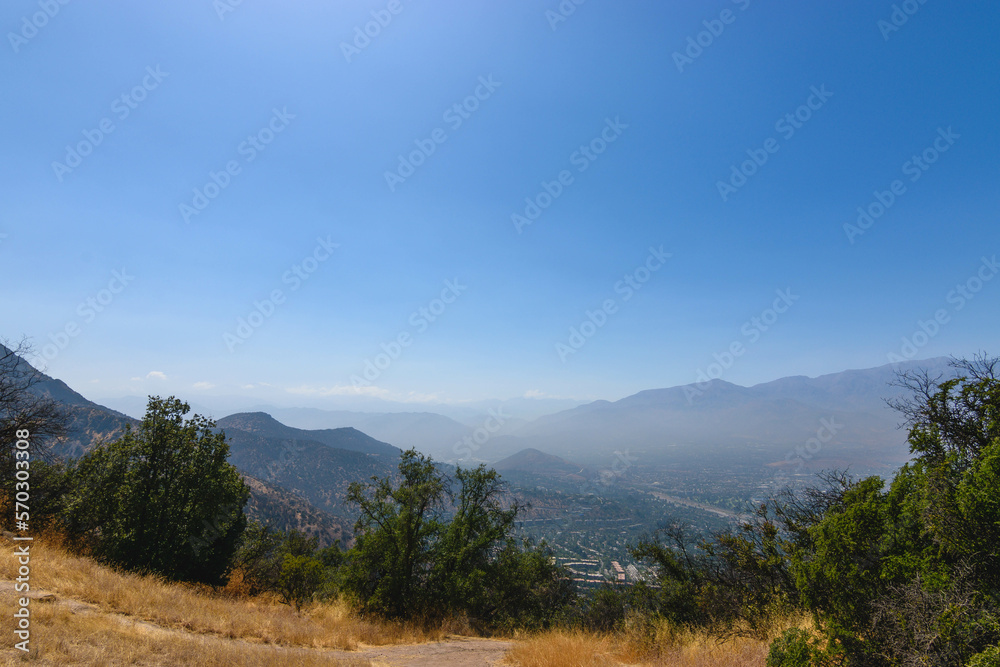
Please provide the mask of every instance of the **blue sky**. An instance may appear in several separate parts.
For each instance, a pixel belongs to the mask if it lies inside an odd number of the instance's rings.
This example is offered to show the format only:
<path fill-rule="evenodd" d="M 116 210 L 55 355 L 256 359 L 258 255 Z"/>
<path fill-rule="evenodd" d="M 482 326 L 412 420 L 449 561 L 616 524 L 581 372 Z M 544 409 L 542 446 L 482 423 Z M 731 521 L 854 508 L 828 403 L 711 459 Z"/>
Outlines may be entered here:
<path fill-rule="evenodd" d="M 746 0 L 690 3 L 628 2 L 308 2 L 179 0 L 164 5 L 11 0 L 1 11 L 0 81 L 3 98 L 0 233 L 0 337 L 31 337 L 48 371 L 91 397 L 171 393 L 195 401 L 218 394 L 286 404 L 331 405 L 358 395 L 416 402 L 536 396 L 616 399 L 643 389 L 684 384 L 709 376 L 742 384 L 880 365 L 890 359 L 998 351 L 1000 283 L 989 260 L 1000 251 L 998 7 L 992 2 L 857 2 L 778 7 Z M 860 207 L 877 212 L 884 213 L 851 233 Z M 547 206 L 528 225 L 511 215 L 535 215 L 525 198 Z"/>

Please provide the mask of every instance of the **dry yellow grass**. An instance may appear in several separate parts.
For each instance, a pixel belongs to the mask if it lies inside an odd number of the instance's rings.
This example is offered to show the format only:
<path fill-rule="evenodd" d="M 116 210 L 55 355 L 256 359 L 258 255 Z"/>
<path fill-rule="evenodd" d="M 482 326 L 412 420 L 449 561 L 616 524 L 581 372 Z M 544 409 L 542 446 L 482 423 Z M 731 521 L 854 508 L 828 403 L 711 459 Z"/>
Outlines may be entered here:
<path fill-rule="evenodd" d="M 32 638 L 30 655 L 7 647 L 0 651 L 0 664 L 17 665 L 24 663 L 42 666 L 85 665 L 115 666 L 120 665 L 194 665 L 210 667 L 246 666 L 281 667 L 288 665 L 307 667 L 337 665 L 344 667 L 366 667 L 372 664 L 366 660 L 338 660 L 308 651 L 298 651 L 223 639 L 209 635 L 200 635 L 161 629 L 120 616 L 104 613 L 74 613 L 67 605 L 33 602 L 31 606 Z M 13 623 L 5 613 L 0 622 L 0 632 L 6 637 L 12 637 Z M 15 602 L 13 592 L 0 594 L 0 608 L 13 609 Z"/>
<path fill-rule="evenodd" d="M 611 637 L 588 633 L 558 630 L 538 634 L 532 637 L 518 642 L 505 658 L 505 662 L 520 667 L 605 667 L 621 664 L 610 655 L 616 651 L 616 644 Z"/>
<path fill-rule="evenodd" d="M 31 548 L 31 589 L 44 589 L 62 597 L 91 603 L 103 611 L 122 614 L 168 628 L 261 644 L 317 648 L 354 649 L 360 644 L 376 645 L 425 642 L 442 638 L 451 628 L 424 629 L 416 624 L 390 623 L 357 618 L 345 604 L 317 604 L 303 610 L 302 615 L 275 600 L 266 598 L 241 599 L 216 593 L 209 589 L 166 582 L 159 578 L 115 571 L 86 558 L 71 554 L 57 544 L 36 539 Z M 0 543 L 0 579 L 13 580 L 16 576 L 17 562 L 13 556 L 14 546 L 9 542 Z"/>
<path fill-rule="evenodd" d="M 623 665 L 642 665 L 672 667 L 764 667 L 769 645 L 768 641 L 739 638 L 723 642 L 705 633 L 676 629 L 664 623 L 656 628 L 655 637 L 638 637 L 628 632 L 617 635 L 606 635 L 558 630 L 538 634 L 517 643 L 508 654 L 505 661 L 518 667 L 601 667 Z"/>
<path fill-rule="evenodd" d="M 346 604 L 314 604 L 301 614 L 269 597 L 245 598 L 207 588 L 166 582 L 159 578 L 115 571 L 84 557 L 71 554 L 54 541 L 36 540 L 31 547 L 31 589 L 56 593 L 58 602 L 32 602 L 32 662 L 39 665 L 370 665 L 366 660 L 343 661 L 343 653 L 332 657 L 324 649 L 355 649 L 362 645 L 412 644 L 440 640 L 450 633 L 472 634 L 458 621 L 429 630 L 418 625 L 359 619 Z M 556 630 L 516 639 L 504 662 L 521 667 L 604 667 L 616 665 L 659 665 L 673 667 L 764 667 L 768 641 L 741 639 L 722 642 L 709 635 L 661 623 L 651 628 L 643 624 L 612 635 Z M 17 575 L 13 543 L 0 539 L 0 609 L 13 609 L 15 605 L 11 582 Z M 7 640 L 0 651 L 0 664 L 20 664 L 24 656 L 10 647 L 14 641 Z M 10 614 L 0 614 L 0 636 L 13 637 L 13 619 Z M 88 609 L 73 610 L 65 601 L 84 601 Z M 790 618 L 775 634 L 797 621 Z"/>
<path fill-rule="evenodd" d="M 770 642 L 752 639 L 738 638 L 722 642 L 703 636 L 683 645 L 668 646 L 662 649 L 652 664 L 673 667 L 764 667 Z"/>

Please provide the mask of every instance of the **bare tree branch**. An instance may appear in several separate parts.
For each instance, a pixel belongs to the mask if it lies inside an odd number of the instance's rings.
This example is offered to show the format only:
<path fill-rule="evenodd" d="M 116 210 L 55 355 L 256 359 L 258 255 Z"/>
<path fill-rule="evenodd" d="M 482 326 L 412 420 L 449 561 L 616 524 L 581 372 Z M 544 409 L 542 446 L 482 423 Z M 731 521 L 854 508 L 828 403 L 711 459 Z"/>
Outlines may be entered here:
<path fill-rule="evenodd" d="M 17 430 L 27 429 L 30 433 L 33 454 L 37 456 L 47 456 L 52 442 L 67 436 L 68 416 L 63 408 L 57 401 L 33 391 L 33 387 L 44 380 L 45 376 L 23 359 L 33 351 L 27 339 L 21 339 L 13 349 L 6 345 L 7 341 L 0 342 L 0 457 L 6 459 L 12 456 L 17 438 Z"/>

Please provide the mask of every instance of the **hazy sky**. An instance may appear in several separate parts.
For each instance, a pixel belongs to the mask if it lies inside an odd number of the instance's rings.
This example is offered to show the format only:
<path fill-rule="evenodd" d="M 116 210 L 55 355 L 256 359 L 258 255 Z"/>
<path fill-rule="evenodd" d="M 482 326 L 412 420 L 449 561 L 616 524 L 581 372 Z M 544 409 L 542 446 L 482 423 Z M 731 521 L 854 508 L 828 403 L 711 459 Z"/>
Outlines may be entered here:
<path fill-rule="evenodd" d="M 991 259 L 1000 254 L 999 6 L 992 2 L 759 3 L 752 0 L 701 2 L 362 2 L 191 0 L 151 3 L 8 0 L 0 11 L 2 107 L 0 181 L 0 338 L 32 337 L 48 371 L 91 397 L 168 392 L 194 401 L 213 393 L 305 404 L 358 392 L 405 400 L 543 396 L 616 399 L 639 390 L 692 382 L 709 375 L 741 384 L 879 365 L 890 359 L 1000 351 L 1000 282 Z"/>

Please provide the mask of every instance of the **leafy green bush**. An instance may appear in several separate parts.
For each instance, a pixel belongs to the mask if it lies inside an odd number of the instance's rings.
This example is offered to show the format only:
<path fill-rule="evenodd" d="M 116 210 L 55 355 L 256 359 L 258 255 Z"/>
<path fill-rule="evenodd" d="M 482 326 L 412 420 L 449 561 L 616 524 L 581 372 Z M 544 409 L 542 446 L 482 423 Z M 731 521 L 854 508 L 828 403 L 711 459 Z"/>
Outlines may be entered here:
<path fill-rule="evenodd" d="M 608 632 L 621 629 L 625 621 L 626 615 L 626 605 L 625 594 L 619 588 L 606 584 L 589 595 L 586 599 L 582 617 L 582 625 L 589 630 L 599 632 Z"/>
<path fill-rule="evenodd" d="M 809 667 L 818 663 L 813 661 L 819 656 L 819 652 L 815 645 L 815 641 L 807 631 L 799 628 L 790 628 L 772 642 L 769 651 L 766 661 L 767 667 Z"/>
<path fill-rule="evenodd" d="M 299 610 L 307 602 L 311 600 L 324 581 L 324 568 L 321 561 L 309 555 L 294 555 L 287 553 L 283 556 L 283 562 L 278 580 L 278 589 L 285 603 L 292 604 Z"/>
<path fill-rule="evenodd" d="M 967 667 L 1000 667 L 1000 645 L 995 645 L 976 655 L 971 658 Z"/>
<path fill-rule="evenodd" d="M 286 603 L 300 607 L 311 599 L 325 599 L 335 597 L 340 591 L 340 567 L 343 562 L 344 554 L 336 544 L 322 549 L 318 548 L 318 537 L 308 537 L 295 529 L 287 532 L 276 531 L 255 521 L 250 521 L 234 558 L 234 568 L 241 572 L 243 589 L 252 596 L 269 590 L 278 593 Z"/>
<path fill-rule="evenodd" d="M 507 629 L 537 629 L 549 627 L 555 622 L 562 620 L 564 611 L 576 599 L 575 586 L 562 566 L 557 565 L 552 550 L 544 543 L 533 545 L 527 542 L 518 543 L 513 539 L 509 539 L 487 568 L 492 583 L 486 606 L 480 609 L 480 614 L 476 617 L 483 626 Z"/>
<path fill-rule="evenodd" d="M 284 534 L 254 520 L 250 520 L 244 532 L 233 558 L 233 568 L 239 570 L 242 576 L 242 584 L 249 595 L 256 595 L 265 591 L 274 590 L 277 583 L 282 562 L 279 550 L 285 539 Z"/>

